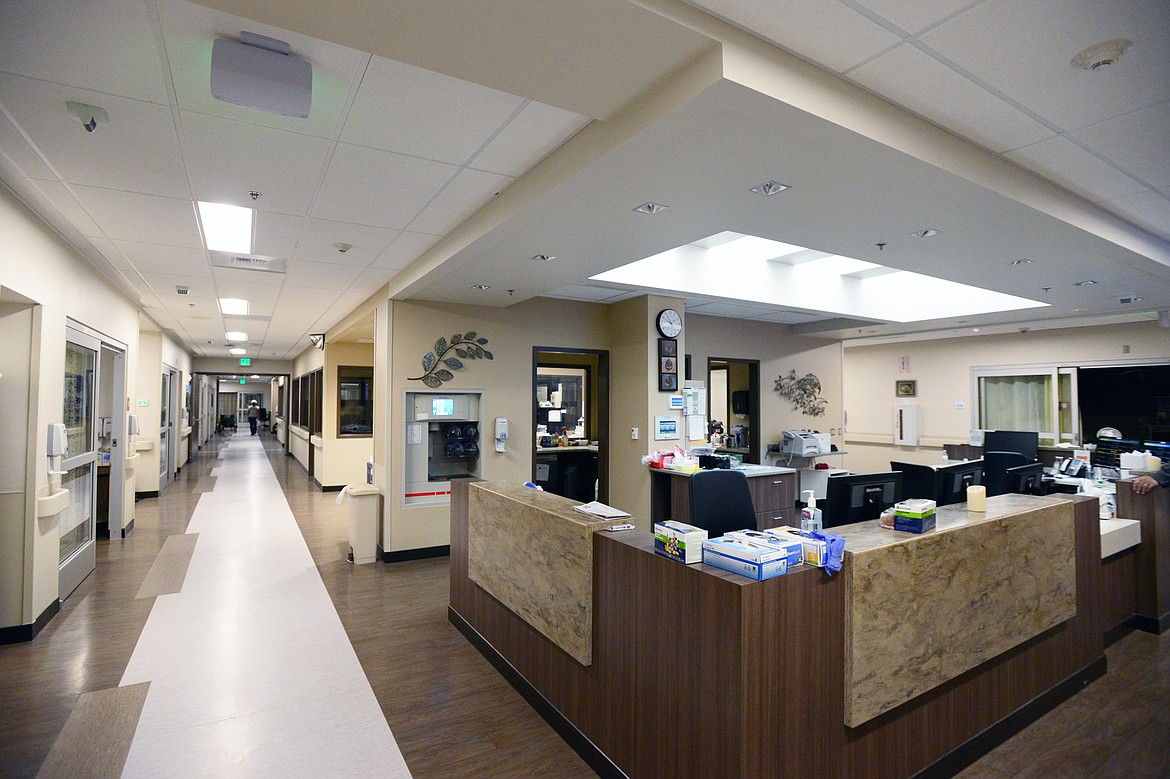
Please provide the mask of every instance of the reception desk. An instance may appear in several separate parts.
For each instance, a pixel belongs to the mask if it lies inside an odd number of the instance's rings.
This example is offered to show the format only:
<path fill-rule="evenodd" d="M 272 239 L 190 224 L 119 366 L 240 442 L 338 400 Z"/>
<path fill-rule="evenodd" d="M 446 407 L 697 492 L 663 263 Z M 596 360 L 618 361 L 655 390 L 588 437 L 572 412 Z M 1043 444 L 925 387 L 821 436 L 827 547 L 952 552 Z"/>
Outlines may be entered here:
<path fill-rule="evenodd" d="M 747 477 L 756 516 L 756 530 L 783 525 L 795 526 L 799 518 L 796 506 L 797 471 L 791 468 L 755 465 L 748 465 L 738 469 Z M 651 522 L 670 520 L 690 523 L 690 478 L 692 474 L 665 469 L 651 469 Z"/>
<path fill-rule="evenodd" d="M 469 492 L 480 489 L 474 482 L 453 485 L 450 619 L 602 775 L 635 777 L 908 776 L 927 768 L 943 771 L 960 767 L 1007 736 L 1037 712 L 1072 693 L 1104 672 L 1103 626 L 1092 604 L 1101 568 L 1097 501 L 1076 496 L 990 498 L 986 515 L 967 515 L 964 507 L 952 507 L 939 519 L 946 529 L 922 536 L 884 531 L 867 522 L 837 530 L 853 537 L 841 573 L 830 578 L 822 569 L 799 567 L 784 576 L 760 582 L 699 564 L 688 567 L 653 553 L 653 537 L 645 531 L 588 534 L 593 548 L 591 663 L 584 665 L 468 577 Z M 891 647 L 886 630 L 859 629 L 858 620 L 899 620 L 915 624 L 896 640 L 926 645 L 920 686 L 898 684 L 919 677 L 903 668 L 870 688 L 862 667 L 879 668 Z M 964 629 L 1019 610 L 1019 592 L 1035 604 L 988 641 Z M 978 547 L 992 549 L 1019 532 L 1040 549 L 1013 567 L 1009 561 L 1021 551 L 1009 545 L 991 558 L 971 553 Z M 968 584 L 952 589 L 948 573 L 956 567 L 947 555 L 968 558 Z M 963 608 L 980 619 L 935 621 L 926 605 L 948 611 Z M 917 555 L 914 565 L 896 565 Z M 947 604 L 948 596 L 968 605 Z"/>

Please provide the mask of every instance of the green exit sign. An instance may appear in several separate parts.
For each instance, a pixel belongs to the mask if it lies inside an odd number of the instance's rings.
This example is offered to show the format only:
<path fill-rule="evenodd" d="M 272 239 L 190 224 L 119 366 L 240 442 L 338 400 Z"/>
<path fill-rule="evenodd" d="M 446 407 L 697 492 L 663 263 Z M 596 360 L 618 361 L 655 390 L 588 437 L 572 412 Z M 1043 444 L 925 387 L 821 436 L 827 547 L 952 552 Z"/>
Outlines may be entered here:
<path fill-rule="evenodd" d="M 243 357 L 239 359 L 239 366 L 245 367 L 250 366 L 251 362 L 250 358 Z"/>
<path fill-rule="evenodd" d="M 245 385 L 247 381 L 246 379 L 240 379 L 239 382 L 241 385 Z"/>

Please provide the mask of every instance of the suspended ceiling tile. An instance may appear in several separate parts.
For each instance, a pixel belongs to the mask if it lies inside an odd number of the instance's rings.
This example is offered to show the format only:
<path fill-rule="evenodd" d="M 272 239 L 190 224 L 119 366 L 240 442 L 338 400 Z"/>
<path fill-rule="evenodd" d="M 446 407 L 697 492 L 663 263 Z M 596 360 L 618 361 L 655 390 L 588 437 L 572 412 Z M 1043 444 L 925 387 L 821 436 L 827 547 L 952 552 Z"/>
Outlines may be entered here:
<path fill-rule="evenodd" d="M 330 263 L 317 263 L 304 260 L 296 260 L 290 264 L 287 275 L 287 286 L 314 287 L 324 294 L 324 290 L 342 290 L 348 287 L 360 274 L 362 269 L 356 267 L 339 265 Z"/>
<path fill-rule="evenodd" d="M 547 296 L 557 298 L 565 298 L 583 301 L 606 301 L 622 293 L 623 290 L 579 284 L 574 284 L 550 291 Z"/>
<path fill-rule="evenodd" d="M 361 273 L 350 288 L 351 291 L 362 296 L 362 301 L 386 285 L 391 278 L 396 275 L 396 271 L 378 268 L 369 268 Z"/>
<path fill-rule="evenodd" d="M 524 102 L 522 98 L 455 78 L 379 57 L 373 57 L 366 71 L 341 135 L 344 142 L 455 164 L 466 164 L 518 110 Z"/>
<path fill-rule="evenodd" d="M 781 324 L 798 324 L 816 321 L 822 318 L 816 315 L 799 312 L 785 311 L 779 311 L 765 314 L 753 317 L 754 320 Z"/>
<path fill-rule="evenodd" d="M 70 2 L 4 2 L 3 22 L 0 26 L 0 70 L 63 84 L 82 85 L 91 90 L 164 104 L 168 102 L 164 73 L 149 13 L 149 5 L 139 0 L 74 0 Z"/>
<path fill-rule="evenodd" d="M 337 290 L 326 290 L 313 286 L 301 286 L 287 285 L 282 289 L 279 299 L 279 310 L 282 315 L 285 311 L 285 307 L 289 305 L 302 306 L 308 306 L 315 305 L 319 306 L 332 304 L 339 293 Z"/>
<path fill-rule="evenodd" d="M 1170 5 L 1163 0 L 1133 0 L 1117 3 L 1037 3 L 1032 0 L 988 0 L 921 36 L 922 41 L 970 73 L 1038 114 L 1061 130 L 1078 129 L 1170 98 Z M 1117 65 L 1092 72 L 1072 66 L 1071 59 L 1088 46 L 1118 38 L 1132 39 L 1136 45 Z"/>
<path fill-rule="evenodd" d="M 705 315 L 731 317 L 751 318 L 767 314 L 771 310 L 765 307 L 756 307 L 728 302 L 710 302 L 687 307 L 687 313 L 695 313 Z"/>
<path fill-rule="evenodd" d="M 257 209 L 254 213 L 255 224 L 254 253 L 264 257 L 287 258 L 292 257 L 296 249 L 298 238 L 306 221 L 305 217 L 274 213 Z"/>
<path fill-rule="evenodd" d="M 41 179 L 56 179 L 56 175 L 13 124 L 8 120 L 7 116 L 0 112 L 0 154 L 7 156 L 28 178 Z"/>
<path fill-rule="evenodd" d="M 465 168 L 422 212 L 409 226 L 412 231 L 442 235 L 450 232 L 468 217 L 488 202 L 511 183 L 512 178 Z"/>
<path fill-rule="evenodd" d="M 849 73 L 849 78 L 934 122 L 966 137 L 993 151 L 1002 152 L 1037 142 L 1054 135 L 1053 131 L 912 45 L 903 44 Z"/>
<path fill-rule="evenodd" d="M 345 103 L 367 57 L 353 49 L 290 32 L 190 3 L 173 0 L 160 0 L 159 6 L 166 49 L 179 106 L 183 109 L 222 117 L 227 119 L 291 131 L 321 138 L 331 138 L 342 118 Z M 289 42 L 293 56 L 310 61 L 313 67 L 313 91 L 309 118 L 288 117 L 239 106 L 213 98 L 210 91 L 210 68 L 212 44 L 216 38 L 237 39 L 243 29 Z"/>
<path fill-rule="evenodd" d="M 99 254 L 125 277 L 127 272 L 138 273 L 134 267 L 113 242 L 103 238 L 95 237 L 88 237 L 84 239 L 89 242 L 94 250 Z"/>
<path fill-rule="evenodd" d="M 168 273 L 211 278 L 211 272 L 206 253 L 201 249 L 150 244 L 128 241 L 116 241 L 115 243 L 120 252 L 142 273 Z"/>
<path fill-rule="evenodd" d="M 1092 201 L 1097 202 L 1134 194 L 1146 190 L 1146 186 L 1064 137 L 1058 136 L 1009 152 L 1005 156 L 1044 177 Z"/>
<path fill-rule="evenodd" d="M 165 245 L 202 248 L 202 242 L 196 221 L 194 203 L 188 200 L 81 186 L 75 186 L 74 193 L 108 238 Z"/>
<path fill-rule="evenodd" d="M 170 107 L 0 73 L 0 101 L 11 113 L 13 119 L 35 142 L 36 146 L 60 179 L 72 183 L 175 197 L 191 197 Z M 101 107 L 109 115 L 109 122 L 88 133 L 79 120 L 71 116 L 66 105 L 68 100 Z"/>
<path fill-rule="evenodd" d="M 842 3 L 819 0 L 781 0 L 771 3 L 762 3 L 757 0 L 690 0 L 693 4 L 800 55 L 837 72 L 845 71 L 898 42 L 900 37 Z"/>
<path fill-rule="evenodd" d="M 518 177 L 582 129 L 589 121 L 588 117 L 537 102 L 529 102 L 524 108 L 471 162 L 471 167 L 481 170 L 514 177 Z"/>
<path fill-rule="evenodd" d="M 1170 100 L 1070 133 L 1075 140 L 1088 146 L 1135 177 L 1156 188 L 1170 186 Z M 1166 72 L 1170 77 L 1170 66 Z"/>
<path fill-rule="evenodd" d="M 189 287 L 190 296 L 199 298 L 212 299 L 216 298 L 216 289 L 211 279 L 206 277 L 173 274 L 141 273 L 142 277 L 148 282 L 155 293 L 160 299 L 165 301 L 169 296 L 184 297 L 176 294 L 176 286 L 182 286 Z"/>
<path fill-rule="evenodd" d="M 970 5 L 972 0 L 933 0 L 927 4 L 920 0 L 867 0 L 856 5 L 862 5 L 875 14 L 911 34 L 921 31 Z"/>
<path fill-rule="evenodd" d="M 392 229 L 404 228 L 460 169 L 453 166 L 383 151 L 339 143 L 311 215 L 316 218 L 357 223 Z"/>
<path fill-rule="evenodd" d="M 322 177 L 329 154 L 330 142 L 326 139 L 185 111 L 180 114 L 196 199 L 301 216 L 307 214 L 318 182 Z M 250 191 L 260 191 L 261 197 L 253 201 Z"/>
<path fill-rule="evenodd" d="M 398 231 L 358 224 L 316 219 L 308 219 L 305 223 L 293 257 L 318 262 L 365 267 L 381 254 L 397 235 Z M 343 252 L 333 247 L 337 243 L 347 244 L 352 247 Z"/>
<path fill-rule="evenodd" d="M 74 196 L 66 185 L 55 180 L 37 180 L 33 182 L 38 188 L 67 221 L 71 224 L 83 235 L 89 237 L 101 236 L 102 232 L 100 228 Z"/>
<path fill-rule="evenodd" d="M 406 267 L 439 240 L 440 236 L 404 231 L 403 230 L 373 262 L 373 267 L 400 270 Z"/>

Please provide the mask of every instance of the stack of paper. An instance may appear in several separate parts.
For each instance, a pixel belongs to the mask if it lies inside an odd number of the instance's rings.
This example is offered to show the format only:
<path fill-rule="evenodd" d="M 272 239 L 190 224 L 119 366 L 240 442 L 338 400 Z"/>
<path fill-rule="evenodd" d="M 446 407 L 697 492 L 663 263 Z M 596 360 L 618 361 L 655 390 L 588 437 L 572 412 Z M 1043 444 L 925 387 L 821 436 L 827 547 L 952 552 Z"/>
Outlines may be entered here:
<path fill-rule="evenodd" d="M 603 519 L 611 519 L 626 518 L 631 516 L 630 514 L 597 501 L 594 501 L 587 504 L 574 506 L 575 510 L 588 515 Z"/>

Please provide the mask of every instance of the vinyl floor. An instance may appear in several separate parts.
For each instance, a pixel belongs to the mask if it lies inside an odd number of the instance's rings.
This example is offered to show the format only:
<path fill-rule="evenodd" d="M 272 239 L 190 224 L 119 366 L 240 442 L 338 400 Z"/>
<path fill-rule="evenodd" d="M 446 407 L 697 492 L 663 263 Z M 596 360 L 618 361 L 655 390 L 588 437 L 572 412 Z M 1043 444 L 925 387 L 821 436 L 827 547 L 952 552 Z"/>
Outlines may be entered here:
<path fill-rule="evenodd" d="M 42 765 L 60 776 L 113 775 L 86 770 L 88 754 L 55 746 L 75 708 L 85 708 L 95 692 L 143 681 L 151 683 L 123 776 L 299 776 L 412 775 L 416 777 L 587 777 L 595 775 L 446 620 L 448 569 L 446 557 L 395 564 L 354 565 L 346 561 L 347 506 L 336 504 L 337 493 L 323 493 L 269 434 L 251 438 L 246 434 L 214 438 L 159 497 L 137 503 L 135 529 L 127 539 L 98 542 L 98 566 L 33 643 L 0 646 L 0 777 L 36 776 Z M 961 773 L 962 777 L 1170 777 L 1170 637 L 1134 632 L 1108 649 L 1108 674 Z M 152 598 L 135 598 L 169 535 L 199 533 L 181 592 Z M 337 738 L 370 751 L 333 750 L 330 742 Z M 201 719 L 183 708 L 182 700 L 200 700 Z M 348 671 L 359 663 L 366 694 Z M 312 690 L 290 706 L 292 688 Z M 329 636 L 331 623 L 344 629 L 344 640 Z M 200 617 L 196 604 L 217 604 Z"/>

